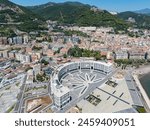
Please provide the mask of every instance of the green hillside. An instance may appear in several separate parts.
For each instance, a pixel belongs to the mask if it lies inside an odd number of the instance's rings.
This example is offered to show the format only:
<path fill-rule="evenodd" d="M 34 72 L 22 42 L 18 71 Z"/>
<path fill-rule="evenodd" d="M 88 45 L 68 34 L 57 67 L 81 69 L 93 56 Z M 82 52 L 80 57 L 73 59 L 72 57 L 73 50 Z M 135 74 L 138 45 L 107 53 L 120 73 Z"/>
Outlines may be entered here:
<path fill-rule="evenodd" d="M 96 10 L 98 11 L 91 10 L 92 6 L 76 2 L 67 2 L 63 3 L 48 3 L 43 5 L 31 7 L 27 7 L 35 13 L 40 14 L 38 15 L 42 14 L 42 15 L 46 20 L 51 19 L 49 20 L 54 20 L 58 21 L 62 23 L 71 24 L 75 24 L 81 26 L 98 26 L 113 27 L 119 30 L 123 30 L 127 28 L 128 25 L 122 20 L 113 15 L 106 11 L 102 10 Z"/>
<path fill-rule="evenodd" d="M 129 20 L 127 19 L 131 18 L 135 19 L 135 23 L 133 25 L 139 28 L 143 28 L 150 29 L 150 16 L 143 14 L 138 14 L 133 12 L 127 11 L 129 12 L 123 12 L 118 14 L 118 17 L 124 20 Z"/>
<path fill-rule="evenodd" d="M 18 30 L 28 32 L 40 29 L 44 23 L 43 21 L 44 21 L 42 17 L 41 17 L 24 7 L 19 5 L 17 5 L 7 0 L 0 0 L 0 6 L 2 9 L 0 11 L 0 24 L 1 22 L 0 30 L 0 34 L 3 36 L 11 36 L 12 33 L 15 29 L 20 29 Z M 8 33 L 10 33 L 11 31 L 11 34 Z"/>

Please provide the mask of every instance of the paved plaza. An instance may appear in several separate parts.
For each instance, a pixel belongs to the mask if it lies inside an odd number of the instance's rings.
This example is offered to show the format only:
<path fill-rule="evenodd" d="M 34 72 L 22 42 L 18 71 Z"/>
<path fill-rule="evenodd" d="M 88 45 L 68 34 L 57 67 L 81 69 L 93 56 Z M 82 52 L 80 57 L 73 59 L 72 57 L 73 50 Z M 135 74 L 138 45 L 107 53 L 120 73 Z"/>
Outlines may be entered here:
<path fill-rule="evenodd" d="M 106 74 L 103 73 L 99 71 L 87 69 L 82 69 L 84 70 L 80 70 L 72 71 L 64 75 L 60 80 L 60 82 L 61 82 L 63 86 L 67 87 L 73 91 L 76 91 L 76 93 L 79 89 L 79 95 L 83 95 L 88 89 L 88 88 L 92 87 L 92 84 L 97 84 L 104 79 L 105 76 L 106 78 Z"/>

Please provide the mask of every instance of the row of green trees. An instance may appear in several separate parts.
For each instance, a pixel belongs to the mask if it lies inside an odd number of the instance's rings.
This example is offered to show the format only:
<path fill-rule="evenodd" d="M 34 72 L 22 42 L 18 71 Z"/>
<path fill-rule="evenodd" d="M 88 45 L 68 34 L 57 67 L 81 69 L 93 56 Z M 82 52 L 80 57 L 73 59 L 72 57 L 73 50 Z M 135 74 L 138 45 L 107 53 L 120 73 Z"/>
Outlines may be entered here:
<path fill-rule="evenodd" d="M 75 31 L 67 30 L 69 31 L 64 31 L 64 34 L 67 36 L 77 35 L 78 36 L 89 37 L 87 34 L 80 31 Z"/>
<path fill-rule="evenodd" d="M 37 74 L 36 77 L 36 81 L 43 82 L 48 80 L 48 78 L 45 73 L 41 74 Z"/>
<path fill-rule="evenodd" d="M 114 61 L 118 64 L 123 64 L 130 65 L 138 63 L 142 63 L 141 64 L 146 62 L 146 60 L 144 59 L 118 59 Z"/>
<path fill-rule="evenodd" d="M 69 49 L 68 54 L 69 55 L 75 57 L 93 57 L 97 60 L 100 60 L 101 59 L 101 55 L 99 51 L 95 51 L 86 49 L 82 49 L 77 46 L 73 46 L 75 47 Z"/>
<path fill-rule="evenodd" d="M 115 64 L 116 62 L 118 67 L 121 66 L 122 68 L 123 69 L 124 69 L 128 66 L 132 66 L 133 68 L 133 66 L 137 68 L 141 65 L 148 63 L 150 61 L 143 59 L 117 59 L 119 60 L 115 60 Z"/>

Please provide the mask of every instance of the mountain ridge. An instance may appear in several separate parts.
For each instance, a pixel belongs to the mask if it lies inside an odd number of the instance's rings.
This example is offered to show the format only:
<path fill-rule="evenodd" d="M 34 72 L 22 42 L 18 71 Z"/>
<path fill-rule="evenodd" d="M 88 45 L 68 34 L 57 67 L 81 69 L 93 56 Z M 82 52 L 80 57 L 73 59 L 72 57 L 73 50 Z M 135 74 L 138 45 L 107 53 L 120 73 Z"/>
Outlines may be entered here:
<path fill-rule="evenodd" d="M 112 14 L 106 10 L 102 10 L 95 6 L 90 6 L 92 5 L 85 4 L 78 2 L 69 2 L 60 3 L 50 2 L 45 4 L 33 6 L 26 6 L 28 7 L 21 6 L 9 1 L 10 0 L 1 0 L 0 3 L 0 23 L 18 23 L 18 25 L 8 26 L 7 24 L 2 26 L 0 26 L 0 33 L 4 34 L 5 30 L 9 30 L 15 28 L 22 31 L 27 32 L 39 30 L 44 29 L 47 20 L 58 21 L 58 23 L 68 25 L 86 26 L 107 27 L 113 27 L 116 33 L 120 31 L 126 31 L 128 27 L 134 26 L 132 27 L 146 28 L 150 29 L 150 16 L 143 14 L 138 14 L 134 12 L 129 11 L 116 14 Z"/>
<path fill-rule="evenodd" d="M 0 34 L 2 35 L 11 36 L 15 35 L 15 31 L 18 30 L 28 32 L 36 30 L 38 30 L 40 26 L 43 26 L 41 25 L 45 23 L 44 22 L 42 18 L 25 7 L 18 5 L 10 1 L 6 0 L 1 0 L 0 3 L 0 22 L 2 26 L 0 26 Z"/>
<path fill-rule="evenodd" d="M 127 26 L 127 24 L 122 20 L 113 15 L 107 11 L 106 10 L 102 10 L 98 8 L 95 6 L 91 6 L 87 4 L 83 4 L 78 2 L 66 2 L 62 3 L 50 3 L 38 6 L 29 7 L 27 8 L 36 13 L 40 15 L 41 13 L 45 19 L 48 20 L 59 21 L 60 23 L 71 24 L 75 24 L 79 26 L 98 26 L 113 27 L 121 30 L 126 28 Z"/>
<path fill-rule="evenodd" d="M 122 12 L 117 15 L 117 16 L 123 20 L 130 22 L 129 18 L 130 19 L 132 19 L 134 21 L 135 19 L 135 22 L 134 22 L 133 22 L 135 27 L 146 29 L 150 29 L 150 16 L 149 16 L 145 14 L 140 14 L 130 11 L 125 11 L 127 12 Z"/>
<path fill-rule="evenodd" d="M 150 8 L 145 8 L 143 9 L 134 11 L 135 13 L 144 14 L 150 15 Z"/>

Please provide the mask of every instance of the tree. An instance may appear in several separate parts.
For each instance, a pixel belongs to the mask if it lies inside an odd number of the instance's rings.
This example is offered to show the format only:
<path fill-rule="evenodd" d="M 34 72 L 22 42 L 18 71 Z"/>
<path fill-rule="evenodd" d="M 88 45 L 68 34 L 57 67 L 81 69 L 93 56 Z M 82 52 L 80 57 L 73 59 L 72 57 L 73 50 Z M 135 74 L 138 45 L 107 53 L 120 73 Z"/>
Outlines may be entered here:
<path fill-rule="evenodd" d="M 97 54 L 94 56 L 96 60 L 100 60 L 101 59 L 101 55 L 99 54 Z"/>
<path fill-rule="evenodd" d="M 51 57 L 48 59 L 51 61 L 54 59 Z"/>
<path fill-rule="evenodd" d="M 75 57 L 93 57 L 98 60 L 102 59 L 101 58 L 101 55 L 99 51 L 88 50 L 86 49 L 81 49 L 77 46 L 74 46 L 74 48 L 70 48 L 68 52 L 68 55 Z"/>
<path fill-rule="evenodd" d="M 67 58 L 67 54 L 65 54 L 64 53 L 63 58 Z"/>
<path fill-rule="evenodd" d="M 44 81 L 44 77 L 42 75 L 38 74 L 36 76 L 36 80 L 39 80 L 37 81 L 43 82 Z"/>
<path fill-rule="evenodd" d="M 42 58 L 41 63 L 45 64 L 43 65 L 48 65 L 49 63 L 49 62 L 43 59 Z"/>

